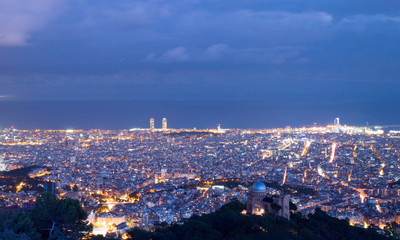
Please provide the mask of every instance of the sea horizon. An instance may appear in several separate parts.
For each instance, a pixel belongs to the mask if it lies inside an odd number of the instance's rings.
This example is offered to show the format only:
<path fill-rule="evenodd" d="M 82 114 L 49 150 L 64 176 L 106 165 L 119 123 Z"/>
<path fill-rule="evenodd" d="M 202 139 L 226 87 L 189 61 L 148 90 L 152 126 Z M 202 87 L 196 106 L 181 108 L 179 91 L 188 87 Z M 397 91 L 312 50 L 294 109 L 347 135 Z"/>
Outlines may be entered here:
<path fill-rule="evenodd" d="M 393 110 L 398 103 L 394 102 L 390 105 L 377 102 L 350 102 L 326 103 L 322 102 L 314 103 L 307 102 L 287 103 L 281 101 L 276 103 L 265 100 L 117 100 L 41 100 L 34 101 L 17 100 L 0 101 L 0 129 L 12 127 L 25 130 L 39 129 L 108 129 L 113 130 L 137 128 L 149 128 L 149 118 L 155 118 L 155 128 L 161 128 L 161 120 L 165 117 L 168 121 L 168 127 L 177 129 L 184 128 L 210 129 L 215 128 L 217 124 L 221 124 L 221 128 L 234 129 L 261 129 L 290 127 L 321 126 L 332 124 L 335 118 L 339 117 L 342 125 L 356 126 L 399 125 L 400 112 Z"/>

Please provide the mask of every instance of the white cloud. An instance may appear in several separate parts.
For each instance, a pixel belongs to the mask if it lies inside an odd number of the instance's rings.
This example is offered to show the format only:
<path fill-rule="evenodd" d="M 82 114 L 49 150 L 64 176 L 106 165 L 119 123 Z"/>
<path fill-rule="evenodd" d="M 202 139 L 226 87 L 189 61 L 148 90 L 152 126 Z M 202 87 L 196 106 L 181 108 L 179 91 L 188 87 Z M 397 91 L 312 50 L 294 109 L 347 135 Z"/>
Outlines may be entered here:
<path fill-rule="evenodd" d="M 251 62 L 267 64 L 278 65 L 283 64 L 289 62 L 297 62 L 298 64 L 298 59 L 300 55 L 300 50 L 303 49 L 288 46 L 286 47 L 282 47 L 260 48 L 251 48 L 231 49 L 231 57 L 234 61 L 239 63 L 244 62 Z"/>
<path fill-rule="evenodd" d="M 161 60 L 166 61 L 185 61 L 189 59 L 189 58 L 184 47 L 179 47 L 172 49 L 166 52 L 161 58 Z"/>
<path fill-rule="evenodd" d="M 305 59 L 299 60 L 301 58 L 300 53 L 304 49 L 296 47 L 284 46 L 265 48 L 232 48 L 224 44 L 214 44 L 204 49 L 190 49 L 191 55 L 189 56 L 185 47 L 179 47 L 166 51 L 164 54 L 158 55 L 154 53 L 149 54 L 145 59 L 145 61 L 153 61 L 166 63 L 170 62 L 185 61 L 199 62 L 222 61 L 230 61 L 236 63 L 250 63 L 248 62 L 256 63 L 278 65 L 289 62 L 304 63 L 308 62 Z"/>
<path fill-rule="evenodd" d="M 27 44 L 33 32 L 40 30 L 50 21 L 60 13 L 60 7 L 64 0 L 0 0 L 0 45 L 5 46 L 19 46 Z"/>
<path fill-rule="evenodd" d="M 264 22 L 269 22 L 275 24 L 279 23 L 283 25 L 295 25 L 307 23 L 319 24 L 322 23 L 331 23 L 333 19 L 331 15 L 327 13 L 323 12 L 303 12 L 299 13 L 276 11 L 256 11 L 242 10 L 234 13 L 235 15 L 240 16 L 245 18 L 261 20 Z"/>
<path fill-rule="evenodd" d="M 205 52 L 205 56 L 206 60 L 212 59 L 210 60 L 212 60 L 221 58 L 226 51 L 228 50 L 228 46 L 225 44 L 215 44 L 208 47 Z"/>
<path fill-rule="evenodd" d="M 166 51 L 163 55 L 159 56 L 156 56 L 156 54 L 152 53 L 146 57 L 145 61 L 152 61 L 171 62 L 189 61 L 189 56 L 187 53 L 185 48 L 183 47 L 176 47 L 176 48 Z"/>
<path fill-rule="evenodd" d="M 400 24 L 400 16 L 390 16 L 382 14 L 376 14 L 374 15 L 354 15 L 345 17 L 340 20 L 335 26 L 340 30 L 345 30 L 361 32 L 365 32 L 388 31 L 387 27 L 391 29 L 395 30 L 392 24 Z"/>
<path fill-rule="evenodd" d="M 400 22 L 400 17 L 398 16 L 389 16 L 382 14 L 376 14 L 374 15 L 355 15 L 343 18 L 341 21 L 342 22 L 349 22 L 347 23 L 354 22 L 366 23 L 377 22 Z"/>

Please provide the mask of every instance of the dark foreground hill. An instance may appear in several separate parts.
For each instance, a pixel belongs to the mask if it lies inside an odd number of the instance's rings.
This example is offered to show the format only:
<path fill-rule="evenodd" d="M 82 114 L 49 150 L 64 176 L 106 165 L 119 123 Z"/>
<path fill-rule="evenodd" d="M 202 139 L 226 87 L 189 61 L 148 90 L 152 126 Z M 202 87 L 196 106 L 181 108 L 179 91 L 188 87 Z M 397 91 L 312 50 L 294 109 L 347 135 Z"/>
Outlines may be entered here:
<path fill-rule="evenodd" d="M 136 228 L 129 230 L 130 239 L 141 240 L 200 240 L 204 239 L 209 240 L 246 240 L 254 239 L 283 240 L 287 239 L 304 240 L 312 239 L 319 240 L 345 240 L 349 239 L 366 240 L 379 240 L 390 239 L 384 235 L 378 234 L 375 230 L 352 227 L 346 220 L 340 220 L 329 216 L 320 209 L 316 209 L 315 213 L 304 216 L 298 213 L 291 216 L 290 220 L 271 215 L 259 216 L 253 215 L 249 216 L 241 214 L 245 206 L 238 201 L 233 201 L 214 213 L 201 216 L 193 216 L 182 224 L 176 224 L 169 226 L 161 224 L 153 231 L 147 231 Z M 25 240 L 56 239 L 107 239 L 99 236 L 87 236 L 91 229 L 85 220 L 86 216 L 78 201 L 66 198 L 58 198 L 53 194 L 47 192 L 40 195 L 36 200 L 35 206 L 29 211 L 0 211 L 0 240 L 17 239 Z M 391 239 L 397 239 L 392 235 Z M 388 229 L 387 233 L 392 234 Z"/>
<path fill-rule="evenodd" d="M 348 221 L 344 220 L 340 220 L 329 216 L 320 209 L 316 209 L 315 213 L 304 217 L 300 213 L 292 215 L 290 222 L 286 219 L 273 216 L 268 214 L 264 216 L 251 216 L 240 214 L 245 206 L 236 200 L 224 206 L 219 210 L 211 214 L 200 216 L 194 216 L 181 225 L 177 224 L 164 228 L 160 227 L 151 232 L 146 231 L 135 228 L 130 230 L 129 233 L 135 240 L 146 240 L 150 239 L 155 240 L 173 239 L 180 240 L 192 240 L 209 239 L 207 240 L 228 239 L 246 240 L 255 239 L 282 240 L 289 239 L 304 240 L 308 239 L 319 240 L 344 240 L 348 239 L 369 240 L 384 240 L 389 238 L 378 233 L 372 229 L 365 229 L 350 226 Z"/>

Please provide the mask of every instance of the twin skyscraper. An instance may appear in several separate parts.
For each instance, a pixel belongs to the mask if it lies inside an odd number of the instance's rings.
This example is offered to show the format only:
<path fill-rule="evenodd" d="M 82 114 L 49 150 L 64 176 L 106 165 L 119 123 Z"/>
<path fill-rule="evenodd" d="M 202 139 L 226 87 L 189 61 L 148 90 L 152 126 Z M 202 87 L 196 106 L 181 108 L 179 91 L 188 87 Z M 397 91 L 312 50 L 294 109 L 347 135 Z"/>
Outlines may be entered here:
<path fill-rule="evenodd" d="M 154 132 L 155 130 L 155 123 L 154 118 L 150 118 L 150 131 Z M 166 131 L 167 129 L 167 120 L 168 119 L 164 118 L 162 120 L 162 131 Z"/>

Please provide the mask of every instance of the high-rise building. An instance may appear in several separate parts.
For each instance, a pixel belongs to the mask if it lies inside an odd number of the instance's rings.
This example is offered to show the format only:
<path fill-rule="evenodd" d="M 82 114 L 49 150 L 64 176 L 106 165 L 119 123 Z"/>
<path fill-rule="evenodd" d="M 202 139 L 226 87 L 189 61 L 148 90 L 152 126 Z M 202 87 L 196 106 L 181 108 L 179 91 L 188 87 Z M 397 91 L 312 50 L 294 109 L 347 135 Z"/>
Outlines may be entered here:
<path fill-rule="evenodd" d="M 217 124 L 217 132 L 221 132 L 221 129 L 220 124 Z"/>
<path fill-rule="evenodd" d="M 339 118 L 335 118 L 334 123 L 335 126 L 340 126 Z"/>
<path fill-rule="evenodd" d="M 0 154 L 0 171 L 9 171 L 10 169 L 8 165 L 9 164 L 6 164 L 2 156 Z"/>
<path fill-rule="evenodd" d="M 161 178 L 164 179 L 165 179 L 166 175 L 166 169 L 162 168 L 161 171 Z"/>
<path fill-rule="evenodd" d="M 150 131 L 152 131 L 153 132 L 155 128 L 154 127 L 154 118 L 150 118 Z"/>
<path fill-rule="evenodd" d="M 162 120 L 162 130 L 165 131 L 167 130 L 167 120 L 168 119 L 164 118 Z"/>

